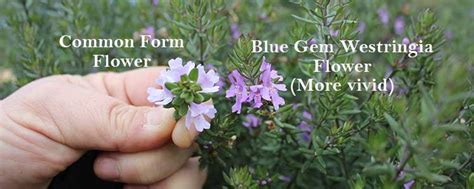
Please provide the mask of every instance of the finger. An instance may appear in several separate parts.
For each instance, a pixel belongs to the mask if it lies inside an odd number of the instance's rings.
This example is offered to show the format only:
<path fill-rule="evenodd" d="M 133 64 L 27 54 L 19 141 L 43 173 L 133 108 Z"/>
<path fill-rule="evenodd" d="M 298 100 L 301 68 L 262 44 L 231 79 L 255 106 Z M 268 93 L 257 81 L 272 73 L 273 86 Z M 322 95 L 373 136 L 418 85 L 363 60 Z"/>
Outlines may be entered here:
<path fill-rule="evenodd" d="M 21 119 L 31 123 L 23 123 L 22 125 L 30 126 L 34 130 L 46 135 L 50 138 L 61 143 L 77 149 L 87 150 L 94 149 L 113 151 L 131 152 L 152 149 L 157 147 L 169 141 L 175 122 L 172 109 L 165 109 L 161 107 L 152 108 L 150 107 L 138 107 L 126 104 L 112 97 L 98 93 L 93 90 L 87 90 L 82 87 L 58 82 L 45 82 L 40 91 L 28 88 L 22 89 L 37 93 L 33 99 L 29 99 L 25 102 L 36 110 L 23 111 L 36 113 L 32 118 L 36 117 L 43 118 L 39 120 L 29 119 Z"/>
<path fill-rule="evenodd" d="M 125 185 L 123 189 L 179 189 L 183 188 L 192 189 L 197 189 L 202 188 L 206 180 L 207 174 L 207 170 L 199 168 L 199 158 L 195 157 L 188 160 L 186 164 L 174 174 L 164 180 L 151 185 Z"/>
<path fill-rule="evenodd" d="M 188 129 L 185 125 L 185 117 L 182 117 L 176 124 L 176 125 L 172 133 L 172 137 L 173 143 L 182 148 L 187 148 L 193 144 L 195 139 L 196 138 L 198 134 L 197 130 L 193 127 L 191 127 Z"/>
<path fill-rule="evenodd" d="M 91 74 L 86 77 L 93 86 L 99 91 L 103 93 L 118 99 L 122 101 L 132 105 L 141 106 L 150 105 L 151 103 L 147 101 L 147 87 L 159 87 L 155 82 L 158 77 L 160 72 L 164 70 L 164 67 L 151 67 L 147 68 L 138 69 L 121 73 L 101 73 Z"/>
<path fill-rule="evenodd" d="M 105 153 L 100 155 L 96 160 L 94 165 L 94 169 L 97 176 L 103 179 L 117 181 L 126 183 L 147 184 L 154 183 L 169 176 L 183 166 L 194 151 L 195 147 L 191 147 L 186 149 L 177 148 L 174 144 L 170 143 L 161 148 L 137 153 Z"/>

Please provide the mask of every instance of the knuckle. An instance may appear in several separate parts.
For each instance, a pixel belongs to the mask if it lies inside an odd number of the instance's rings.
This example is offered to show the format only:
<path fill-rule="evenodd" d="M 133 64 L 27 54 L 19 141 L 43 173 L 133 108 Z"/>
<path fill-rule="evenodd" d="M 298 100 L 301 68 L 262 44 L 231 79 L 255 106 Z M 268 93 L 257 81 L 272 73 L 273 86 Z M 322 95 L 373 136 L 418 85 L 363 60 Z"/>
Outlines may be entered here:
<path fill-rule="evenodd" d="M 138 111 L 137 109 L 126 104 L 120 102 L 116 102 L 111 105 L 109 109 L 109 122 L 108 127 L 112 127 L 107 130 L 112 133 L 110 141 L 113 141 L 114 145 L 119 151 L 122 145 L 125 144 L 129 137 L 130 130 L 133 126 L 134 120 Z"/>

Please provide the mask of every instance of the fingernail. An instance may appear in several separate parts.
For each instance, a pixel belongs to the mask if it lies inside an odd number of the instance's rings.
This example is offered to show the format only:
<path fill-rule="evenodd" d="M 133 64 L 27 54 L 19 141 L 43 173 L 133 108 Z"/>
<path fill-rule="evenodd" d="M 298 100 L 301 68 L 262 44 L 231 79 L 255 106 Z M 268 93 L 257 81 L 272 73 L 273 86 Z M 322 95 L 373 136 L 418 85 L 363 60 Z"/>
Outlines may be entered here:
<path fill-rule="evenodd" d="M 109 180 L 115 180 L 119 179 L 120 175 L 119 168 L 116 160 L 112 158 L 107 157 L 99 160 L 98 170 L 100 173 L 101 178 Z"/>
<path fill-rule="evenodd" d="M 186 122 L 186 117 L 182 117 L 179 121 L 182 121 L 182 124 L 189 137 L 190 140 L 193 141 L 195 140 L 198 134 L 198 132 L 195 128 L 194 125 L 191 125 L 188 129 L 185 124 Z"/>

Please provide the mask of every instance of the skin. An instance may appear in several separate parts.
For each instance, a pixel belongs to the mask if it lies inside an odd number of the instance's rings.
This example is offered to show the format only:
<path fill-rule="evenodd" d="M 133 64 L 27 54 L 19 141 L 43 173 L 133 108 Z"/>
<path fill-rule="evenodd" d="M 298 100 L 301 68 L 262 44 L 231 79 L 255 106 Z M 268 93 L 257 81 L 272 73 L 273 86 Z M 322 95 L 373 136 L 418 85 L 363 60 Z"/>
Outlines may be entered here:
<path fill-rule="evenodd" d="M 105 180 L 116 181 L 126 183 L 125 188 L 201 188 L 206 178 L 206 171 L 198 168 L 197 158 L 190 158 L 195 148 L 193 141 L 197 135 L 196 130 L 184 128 L 184 120 L 174 121 L 173 110 L 152 106 L 146 99 L 146 89 L 151 86 L 156 87 L 155 80 L 163 68 L 155 67 L 120 73 L 100 73 L 84 76 L 58 75 L 37 80 L 21 88 L 0 103 L 0 188 L 47 188 L 53 177 L 75 162 L 88 150 L 99 150 L 103 151 L 94 162 L 94 170 L 97 176 Z"/>

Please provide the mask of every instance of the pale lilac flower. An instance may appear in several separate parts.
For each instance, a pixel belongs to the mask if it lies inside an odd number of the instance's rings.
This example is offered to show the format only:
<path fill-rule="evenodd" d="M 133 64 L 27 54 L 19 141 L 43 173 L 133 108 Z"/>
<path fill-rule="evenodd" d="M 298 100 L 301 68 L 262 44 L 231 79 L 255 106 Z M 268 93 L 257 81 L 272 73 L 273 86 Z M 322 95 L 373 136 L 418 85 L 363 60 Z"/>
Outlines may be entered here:
<path fill-rule="evenodd" d="M 214 118 L 217 111 L 212 104 L 201 103 L 203 104 L 190 103 L 189 109 L 186 115 L 185 124 L 186 128 L 190 129 L 193 125 L 198 132 L 202 132 L 204 129 L 208 129 L 210 128 L 210 124 L 208 120 L 208 119 L 212 119 Z"/>
<path fill-rule="evenodd" d="M 292 109 L 295 110 L 300 106 L 298 103 L 292 103 Z"/>
<path fill-rule="evenodd" d="M 156 7 L 157 5 L 158 7 L 159 1 L 159 0 L 152 0 L 152 5 Z"/>
<path fill-rule="evenodd" d="M 178 58 L 174 59 L 168 60 L 169 70 L 165 70 L 161 72 L 160 76 L 157 81 L 158 84 L 162 86 L 167 82 L 176 82 L 180 81 L 182 75 L 186 75 L 190 73 L 191 70 L 195 68 L 195 64 L 194 63 L 190 61 L 183 65 L 183 62 L 181 58 Z"/>
<path fill-rule="evenodd" d="M 262 20 L 267 20 L 269 18 L 267 14 L 268 13 L 262 13 L 258 15 L 258 18 Z"/>
<path fill-rule="evenodd" d="M 360 23 L 359 21 L 358 28 L 357 26 L 356 31 L 360 34 L 364 32 L 366 28 L 366 23 L 361 21 Z"/>
<path fill-rule="evenodd" d="M 261 123 L 262 120 L 258 117 L 253 114 L 249 114 L 247 115 L 246 115 L 244 123 L 243 121 L 243 126 L 249 128 L 254 128 L 258 127 Z"/>
<path fill-rule="evenodd" d="M 202 92 L 207 93 L 211 93 L 216 92 L 219 90 L 219 86 L 215 86 L 219 81 L 220 80 L 218 75 L 216 74 L 214 70 L 210 70 L 206 73 L 203 66 L 202 65 L 198 65 L 197 67 L 198 71 L 198 79 L 197 81 L 200 85 L 202 89 Z"/>
<path fill-rule="evenodd" d="M 404 30 L 405 24 L 404 18 L 401 16 L 400 16 L 396 18 L 394 25 L 394 30 L 397 35 L 399 35 L 403 34 Z"/>
<path fill-rule="evenodd" d="M 232 107 L 232 112 L 236 112 L 240 114 L 241 110 L 241 107 L 242 103 L 246 102 L 246 101 L 248 97 L 248 92 L 247 87 L 245 83 L 245 78 L 236 70 L 234 70 L 228 77 L 231 83 L 230 89 L 226 91 L 226 98 L 235 97 L 236 97 L 236 101 L 234 105 Z"/>
<path fill-rule="evenodd" d="M 162 71 L 159 78 L 155 81 L 162 87 L 158 89 L 151 87 L 146 91 L 149 93 L 148 100 L 157 105 L 166 105 L 173 101 L 175 95 L 166 87 L 165 83 L 176 83 L 180 82 L 183 75 L 189 75 L 193 69 L 197 69 L 197 81 L 191 81 L 197 83 L 202 89 L 197 93 L 213 93 L 218 91 L 219 87 L 215 85 L 220 79 L 213 69 L 207 72 L 206 73 L 203 66 L 198 64 L 197 68 L 194 63 L 190 61 L 183 65 L 183 62 L 181 58 L 168 60 L 169 69 Z M 217 112 L 212 103 L 211 104 L 205 103 L 199 104 L 193 103 L 188 104 L 188 110 L 186 116 L 186 120 L 185 124 L 188 129 L 194 126 L 197 131 L 201 132 L 205 129 L 209 129 L 210 125 L 209 120 L 215 117 L 216 112 Z"/>
<path fill-rule="evenodd" d="M 415 184 L 415 180 L 411 180 L 407 182 L 404 184 L 404 189 L 411 189 L 414 184 Z"/>
<path fill-rule="evenodd" d="M 339 30 L 335 30 L 331 29 L 329 31 L 330 36 L 335 37 L 337 37 L 339 34 Z"/>
<path fill-rule="evenodd" d="M 383 8 L 378 9 L 378 14 L 380 22 L 384 24 L 384 25 L 388 25 L 389 21 L 389 13 L 388 11 L 385 7 Z"/>
<path fill-rule="evenodd" d="M 165 88 L 163 89 L 158 89 L 150 87 L 150 88 L 147 89 L 147 92 L 149 95 L 147 99 L 148 101 L 153 103 L 157 105 L 165 105 L 169 103 L 173 100 L 174 96 L 169 90 Z"/>
<path fill-rule="evenodd" d="M 449 40 L 452 40 L 453 36 L 453 32 L 449 30 L 446 30 L 444 33 L 446 38 Z"/>
<path fill-rule="evenodd" d="M 193 62 L 189 62 L 183 66 L 181 57 L 180 58 L 172 59 L 168 61 L 170 69 L 162 71 L 159 78 L 155 81 L 162 87 L 161 89 L 151 88 L 146 89 L 149 95 L 147 100 L 157 105 L 165 105 L 169 103 L 173 100 L 174 96 L 165 86 L 165 83 L 169 82 L 173 83 L 179 81 L 182 75 L 188 74 L 195 66 Z"/>
<path fill-rule="evenodd" d="M 279 96 L 278 91 L 286 91 L 286 85 L 284 84 L 275 84 L 274 81 L 275 80 L 278 82 L 283 80 L 282 76 L 277 75 L 277 71 L 271 69 L 271 64 L 267 63 L 265 57 L 263 57 L 262 64 L 260 70 L 262 72 L 260 76 L 260 80 L 262 81 L 263 88 L 261 92 L 262 98 L 268 101 L 271 101 L 273 105 L 275 110 L 278 110 L 280 105 L 286 104 L 283 98 Z"/>
<path fill-rule="evenodd" d="M 219 87 L 219 89 L 223 88 L 225 85 L 225 79 L 223 77 L 219 77 L 219 80 L 215 85 Z M 212 71 L 217 72 L 217 68 L 212 64 L 206 64 L 206 69 L 210 70 L 214 70 Z"/>
<path fill-rule="evenodd" d="M 280 178 L 279 179 L 285 182 L 291 182 L 291 177 L 290 176 L 282 175 L 278 177 Z"/>
<path fill-rule="evenodd" d="M 405 176 L 405 172 L 404 171 L 400 171 L 400 173 L 398 175 L 396 180 L 398 181 L 402 180 Z"/>
<path fill-rule="evenodd" d="M 239 37 L 241 36 L 240 30 L 239 32 L 239 27 L 237 23 L 232 23 L 231 26 L 230 25 L 232 39 L 236 40 L 240 38 Z"/>

